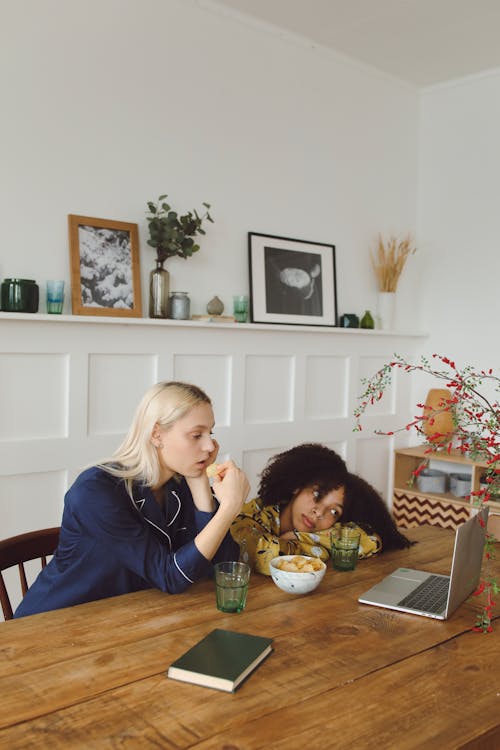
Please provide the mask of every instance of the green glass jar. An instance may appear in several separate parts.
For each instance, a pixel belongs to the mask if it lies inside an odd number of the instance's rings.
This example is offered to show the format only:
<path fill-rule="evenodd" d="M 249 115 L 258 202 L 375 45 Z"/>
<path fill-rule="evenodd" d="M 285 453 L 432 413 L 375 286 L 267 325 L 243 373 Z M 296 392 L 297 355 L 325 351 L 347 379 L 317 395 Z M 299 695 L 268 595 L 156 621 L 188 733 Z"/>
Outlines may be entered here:
<path fill-rule="evenodd" d="M 366 329 L 374 329 L 374 320 L 369 310 L 366 310 L 362 318 L 360 323 L 360 327 Z"/>
<path fill-rule="evenodd" d="M 38 312 L 39 300 L 39 288 L 34 280 L 14 278 L 5 278 L 1 285 L 1 310 L 7 312 L 15 312 L 34 313 Z"/>

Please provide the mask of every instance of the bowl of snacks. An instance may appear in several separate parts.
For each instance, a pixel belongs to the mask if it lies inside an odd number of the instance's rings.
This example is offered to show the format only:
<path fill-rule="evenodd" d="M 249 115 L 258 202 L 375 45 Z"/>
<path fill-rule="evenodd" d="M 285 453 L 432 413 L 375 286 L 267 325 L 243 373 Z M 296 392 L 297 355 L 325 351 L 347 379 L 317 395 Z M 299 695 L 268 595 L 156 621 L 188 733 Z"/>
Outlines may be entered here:
<path fill-rule="evenodd" d="M 305 594 L 315 589 L 324 577 L 326 570 L 326 564 L 318 558 L 299 555 L 283 555 L 272 559 L 270 563 L 270 569 L 272 580 L 279 588 L 288 593 L 295 594 Z"/>

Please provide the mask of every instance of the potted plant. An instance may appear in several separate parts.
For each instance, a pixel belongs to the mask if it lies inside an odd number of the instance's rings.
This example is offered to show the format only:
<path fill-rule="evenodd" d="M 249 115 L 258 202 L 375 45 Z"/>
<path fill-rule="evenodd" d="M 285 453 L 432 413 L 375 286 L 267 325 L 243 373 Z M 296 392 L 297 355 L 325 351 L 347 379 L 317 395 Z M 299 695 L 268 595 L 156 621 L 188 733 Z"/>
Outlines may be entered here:
<path fill-rule="evenodd" d="M 150 292 L 149 315 L 154 318 L 158 317 L 163 318 L 168 316 L 167 308 L 169 289 L 169 272 L 162 266 L 168 258 L 177 256 L 185 259 L 189 258 L 201 248 L 193 238 L 199 235 L 206 235 L 202 224 L 206 221 L 213 223 L 213 218 L 209 215 L 210 204 L 204 202 L 205 211 L 201 215 L 194 209 L 181 216 L 166 202 L 167 194 L 160 195 L 156 203 L 152 201 L 147 202 L 148 210 L 147 219 L 150 238 L 147 240 L 147 244 L 156 249 L 156 268 L 150 273 Z"/>
<path fill-rule="evenodd" d="M 367 409 L 382 398 L 386 389 L 392 381 L 392 370 L 397 369 L 406 373 L 418 372 L 435 377 L 449 392 L 449 397 L 443 396 L 439 405 L 431 409 L 423 403 L 416 404 L 422 411 L 407 424 L 389 433 L 376 430 L 376 434 L 393 435 L 397 432 L 414 430 L 420 435 L 427 447 L 425 453 L 431 454 L 437 450 L 449 451 L 454 448 L 475 461 L 479 461 L 487 466 L 480 489 L 471 491 L 469 497 L 472 503 L 479 508 L 490 501 L 498 501 L 500 494 L 500 403 L 498 397 L 500 393 L 500 377 L 491 370 L 478 370 L 470 366 L 458 368 L 454 361 L 444 356 L 434 354 L 431 360 L 423 356 L 414 364 L 398 354 L 370 378 L 362 379 L 365 391 L 360 397 L 360 403 L 354 413 L 357 423 L 355 430 L 362 430 L 361 419 Z M 483 598 L 484 604 L 473 629 L 482 632 L 491 632 L 494 599 L 500 590 L 500 585 L 491 572 L 488 562 L 495 554 L 495 537 L 487 532 L 484 556 L 486 563 L 479 586 L 474 595 Z M 439 430 L 439 412 L 451 414 L 455 428 L 453 432 Z M 410 484 L 429 462 L 425 459 L 413 473 Z"/>

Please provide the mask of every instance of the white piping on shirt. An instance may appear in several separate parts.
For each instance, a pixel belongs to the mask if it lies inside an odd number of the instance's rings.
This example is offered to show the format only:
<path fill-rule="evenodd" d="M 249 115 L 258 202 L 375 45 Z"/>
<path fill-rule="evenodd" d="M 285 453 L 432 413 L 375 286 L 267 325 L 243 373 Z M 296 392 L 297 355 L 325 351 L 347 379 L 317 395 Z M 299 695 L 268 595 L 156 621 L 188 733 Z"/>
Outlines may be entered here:
<path fill-rule="evenodd" d="M 155 523 L 145 516 L 143 516 L 144 520 L 145 520 L 167 537 L 169 543 L 170 551 L 171 553 L 172 551 L 172 544 L 171 539 L 168 533 L 163 530 L 162 528 L 155 524 Z"/>
<path fill-rule="evenodd" d="M 178 508 L 170 522 L 166 525 L 170 527 L 177 517 L 180 511 L 181 507 L 181 501 L 176 492 L 172 490 L 171 489 L 171 494 L 175 497 L 178 503 Z"/>
<path fill-rule="evenodd" d="M 175 564 L 180 573 L 191 583 L 194 583 L 194 580 L 190 579 L 183 571 L 178 564 L 176 558 L 176 554 L 175 552 L 173 556 L 174 562 Z"/>
<path fill-rule="evenodd" d="M 172 543 L 169 534 L 151 520 L 145 516 L 142 516 L 145 520 L 167 537 L 169 543 L 170 551 L 172 553 Z M 183 577 L 190 583 L 194 583 L 194 580 L 189 578 L 184 572 L 179 565 L 176 558 L 176 552 L 173 556 L 174 563 L 176 567 Z M 175 497 L 178 502 L 178 508 L 168 526 L 172 524 L 178 515 L 180 511 L 181 507 L 181 501 L 176 492 L 171 490 L 171 494 Z M 144 499 L 141 504 L 141 508 L 145 501 Z"/>

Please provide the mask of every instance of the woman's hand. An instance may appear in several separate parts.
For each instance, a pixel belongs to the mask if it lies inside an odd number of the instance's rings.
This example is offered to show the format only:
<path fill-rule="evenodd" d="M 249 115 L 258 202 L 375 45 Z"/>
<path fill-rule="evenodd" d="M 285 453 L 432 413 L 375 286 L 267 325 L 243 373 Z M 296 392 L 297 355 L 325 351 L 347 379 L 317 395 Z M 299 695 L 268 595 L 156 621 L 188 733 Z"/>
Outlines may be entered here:
<path fill-rule="evenodd" d="M 290 541 L 291 540 L 296 540 L 297 538 L 296 534 L 294 530 L 291 530 L 279 535 L 280 540 L 281 539 Z"/>
<path fill-rule="evenodd" d="M 199 510 L 213 512 L 215 505 L 206 470 L 203 470 L 199 476 L 195 477 L 185 477 L 187 483 L 192 494 L 194 503 Z M 212 437 L 214 447 L 207 460 L 207 465 L 212 464 L 216 459 L 219 449 L 219 443 Z"/>
<path fill-rule="evenodd" d="M 219 512 L 222 512 L 233 519 L 239 514 L 250 490 L 250 484 L 244 472 L 236 466 L 232 460 L 219 464 L 219 471 L 212 484 L 212 489 L 220 505 Z"/>
<path fill-rule="evenodd" d="M 219 508 L 210 521 L 195 538 L 195 544 L 198 549 L 208 560 L 212 559 L 229 529 L 233 521 L 240 512 L 250 489 L 250 485 L 244 472 L 235 465 L 233 461 L 229 460 L 218 465 L 218 475 L 213 480 L 212 490 L 219 502 Z"/>

